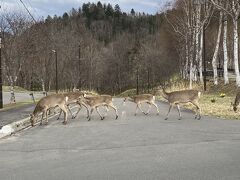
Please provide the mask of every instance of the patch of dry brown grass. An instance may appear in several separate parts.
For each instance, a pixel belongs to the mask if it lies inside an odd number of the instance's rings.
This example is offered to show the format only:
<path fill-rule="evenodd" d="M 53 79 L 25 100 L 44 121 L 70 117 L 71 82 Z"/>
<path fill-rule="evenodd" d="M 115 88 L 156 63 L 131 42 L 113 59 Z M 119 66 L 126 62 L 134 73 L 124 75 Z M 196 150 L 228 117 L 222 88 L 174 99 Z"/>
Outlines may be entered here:
<path fill-rule="evenodd" d="M 212 83 L 208 83 L 207 86 L 207 92 L 202 92 L 202 94 L 199 103 L 202 110 L 202 114 L 206 116 L 212 116 L 225 119 L 231 119 L 240 120 L 240 112 L 235 113 L 230 106 L 231 102 L 233 102 L 237 91 L 238 91 L 238 89 L 235 84 L 235 82 L 232 82 L 228 85 L 224 85 L 221 81 L 218 86 L 214 86 Z M 180 85 L 165 89 L 169 92 L 186 89 L 187 89 L 184 82 L 182 86 L 180 82 Z M 195 111 L 195 107 L 189 104 L 185 105 L 182 106 L 184 107 Z M 203 89 L 202 86 L 195 84 L 193 89 L 197 89 L 199 90 Z M 220 94 L 226 94 L 226 96 L 221 98 Z M 160 95 L 159 99 L 165 101 Z M 215 102 L 211 102 L 213 98 Z"/>

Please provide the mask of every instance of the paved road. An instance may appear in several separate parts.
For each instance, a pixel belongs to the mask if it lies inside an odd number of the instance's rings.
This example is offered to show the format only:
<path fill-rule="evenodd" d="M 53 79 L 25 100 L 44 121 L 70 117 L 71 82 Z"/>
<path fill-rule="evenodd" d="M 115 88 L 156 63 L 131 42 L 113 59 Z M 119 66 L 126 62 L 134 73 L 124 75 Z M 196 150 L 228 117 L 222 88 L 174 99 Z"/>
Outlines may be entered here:
<path fill-rule="evenodd" d="M 36 104 L 30 104 L 26 105 L 18 107 L 12 109 L 4 110 L 0 111 L 0 130 L 2 126 L 6 125 L 19 120 L 29 117 L 30 113 L 32 113 L 34 109 L 35 105 Z"/>
<path fill-rule="evenodd" d="M 48 126 L 37 126 L 0 141 L 0 179 L 7 180 L 36 180 L 49 179 L 64 180 L 68 179 L 75 180 L 151 180 L 234 180 L 240 179 L 240 121 L 221 120 L 205 117 L 199 121 L 192 118 L 193 114 L 189 112 L 183 112 L 183 120 L 177 120 L 177 111 L 174 110 L 168 121 L 163 120 L 167 110 L 167 104 L 159 104 L 160 110 L 160 115 L 156 117 L 155 113 L 148 116 L 140 114 L 135 117 L 134 115 L 135 106 L 130 103 L 123 107 L 118 99 L 114 103 L 118 106 L 121 116 L 119 120 L 114 120 L 114 116 L 112 112 L 104 121 L 100 121 L 96 113 L 90 122 L 86 121 L 84 111 L 79 115 L 77 119 L 72 120 L 65 126 L 53 118 Z"/>
<path fill-rule="evenodd" d="M 29 96 L 30 92 L 24 92 L 22 93 L 15 93 L 16 102 L 31 101 L 32 99 L 30 95 Z M 10 102 L 11 93 L 9 92 L 3 92 L 3 104 L 9 104 Z M 36 98 L 40 98 L 44 96 L 43 95 L 42 93 L 34 93 L 34 97 Z"/>
<path fill-rule="evenodd" d="M 28 104 L 30 105 L 26 105 L 10 109 L 6 110 L 1 110 L 0 113 L 0 128 L 5 125 L 21 119 L 28 117 L 30 113 L 32 113 L 35 106 L 35 104 Z M 29 94 L 31 92 L 27 93 L 26 92 L 22 93 L 15 93 L 17 103 L 18 102 L 23 102 L 30 101 L 32 100 Z M 8 104 L 10 99 L 10 92 L 3 92 L 3 100 L 4 104 Z M 37 98 L 35 99 L 43 97 L 43 94 L 39 93 L 34 93 L 34 97 Z"/>

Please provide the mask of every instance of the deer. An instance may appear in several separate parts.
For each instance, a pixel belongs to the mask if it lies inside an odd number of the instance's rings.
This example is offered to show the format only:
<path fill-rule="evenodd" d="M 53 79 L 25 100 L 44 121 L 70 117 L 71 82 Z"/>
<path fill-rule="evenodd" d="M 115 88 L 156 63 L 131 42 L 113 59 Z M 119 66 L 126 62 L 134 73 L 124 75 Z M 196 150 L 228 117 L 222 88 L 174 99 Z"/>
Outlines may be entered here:
<path fill-rule="evenodd" d="M 118 113 L 117 109 L 114 105 L 112 96 L 108 95 L 103 95 L 87 96 L 85 95 L 79 99 L 79 103 L 83 104 L 90 107 L 90 114 L 88 116 L 88 121 L 92 120 L 91 119 L 92 114 L 95 108 L 102 121 L 103 119 L 104 121 L 106 114 L 103 116 L 101 115 L 98 109 L 100 106 L 104 106 L 106 108 L 107 112 L 109 111 L 109 107 L 113 109 L 115 111 L 116 117 L 115 119 L 118 119 Z"/>
<path fill-rule="evenodd" d="M 197 108 L 195 116 L 195 120 L 196 119 L 200 120 L 201 118 L 201 110 L 199 106 L 199 102 L 198 102 L 200 98 L 201 94 L 201 92 L 197 90 L 187 90 L 175 91 L 167 93 L 164 88 L 163 91 L 162 96 L 167 100 L 170 105 L 167 115 L 165 119 L 166 120 L 168 119 L 169 115 L 170 112 L 173 106 L 176 105 L 178 110 L 179 116 L 179 120 L 183 119 L 182 118 L 181 112 L 180 110 L 180 106 L 179 104 L 191 103 L 192 104 Z"/>
<path fill-rule="evenodd" d="M 44 114 L 46 117 L 46 124 L 48 124 L 48 110 L 52 109 L 50 108 L 55 108 L 57 105 L 64 113 L 64 119 L 63 124 L 67 124 L 67 111 L 66 104 L 68 100 L 68 97 L 60 94 L 52 94 L 54 95 L 49 95 L 45 97 L 42 98 L 37 104 L 33 112 L 30 116 L 30 121 L 32 126 L 34 126 L 35 122 L 35 118 L 39 115 L 38 114 L 42 113 L 42 116 L 40 124 L 41 126 L 43 122 Z"/>
<path fill-rule="evenodd" d="M 84 104 L 79 103 L 79 101 L 78 101 L 81 96 L 84 96 L 85 93 L 80 91 L 76 91 L 74 92 L 70 92 L 62 94 L 66 97 L 68 97 L 68 101 L 67 104 L 66 104 L 69 111 L 71 113 L 72 119 L 76 118 L 77 115 L 74 116 L 69 107 L 72 104 L 78 104 L 79 106 L 78 113 L 82 108 L 83 105 L 86 108 L 88 116 L 89 116 L 89 112 L 88 107 Z M 62 112 L 62 110 L 61 110 L 59 115 L 57 119 L 58 120 L 59 120 Z"/>
<path fill-rule="evenodd" d="M 234 112 L 237 112 L 237 108 L 240 102 L 240 91 L 238 92 L 237 92 L 234 102 L 235 103 L 231 103 L 231 107 L 232 105 L 233 107 Z"/>
<path fill-rule="evenodd" d="M 156 108 L 157 112 L 157 115 L 159 115 L 159 110 L 157 104 L 155 102 L 155 96 L 151 94 L 143 94 L 139 95 L 136 95 L 132 97 L 125 97 L 124 100 L 124 104 L 127 100 L 128 101 L 136 103 L 137 107 L 136 105 L 135 115 L 136 117 L 138 109 L 140 109 L 140 110 L 143 114 L 148 115 L 152 106 L 152 105 Z M 147 113 L 146 113 L 142 110 L 141 105 L 143 103 L 147 103 L 149 106 Z"/>

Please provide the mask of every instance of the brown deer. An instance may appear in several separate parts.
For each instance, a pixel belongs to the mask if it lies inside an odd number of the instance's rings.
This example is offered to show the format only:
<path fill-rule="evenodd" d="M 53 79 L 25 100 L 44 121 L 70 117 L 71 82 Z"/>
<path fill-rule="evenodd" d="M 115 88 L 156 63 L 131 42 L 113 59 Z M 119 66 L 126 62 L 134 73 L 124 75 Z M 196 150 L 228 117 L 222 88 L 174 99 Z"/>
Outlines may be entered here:
<path fill-rule="evenodd" d="M 88 96 L 84 95 L 86 96 L 80 98 L 79 101 L 81 104 L 85 104 L 85 105 L 90 107 L 90 113 L 88 117 L 88 121 L 92 120 L 91 119 L 91 116 L 95 108 L 101 119 L 102 120 L 104 119 L 106 115 L 104 116 L 101 115 L 98 109 L 101 106 L 105 106 L 107 110 L 108 111 L 109 111 L 109 107 L 113 109 L 115 111 L 116 115 L 116 119 L 118 119 L 118 113 L 117 109 L 113 104 L 112 96 L 108 95 L 100 95 L 92 96 Z"/>
<path fill-rule="evenodd" d="M 82 108 L 83 105 L 87 110 L 88 117 L 89 115 L 89 111 L 87 106 L 83 104 L 79 103 L 79 97 L 80 99 L 83 95 L 84 97 L 84 93 L 80 91 L 76 91 L 74 92 L 70 92 L 62 94 L 66 97 L 68 97 L 68 99 L 67 104 L 66 104 L 69 111 L 71 113 L 72 119 L 76 118 L 76 115 L 74 116 L 69 107 L 70 105 L 74 104 L 78 104 L 79 106 L 78 113 Z M 61 115 L 62 111 L 62 110 L 61 110 L 58 119 L 57 117 L 58 121 Z"/>
<path fill-rule="evenodd" d="M 168 101 L 170 105 L 169 110 L 165 119 L 166 120 L 167 120 L 170 112 L 173 106 L 176 105 L 178 110 L 179 116 L 179 121 L 182 118 L 179 104 L 187 103 L 191 102 L 190 103 L 194 105 L 197 109 L 195 116 L 195 120 L 196 119 L 198 118 L 200 121 L 201 117 L 201 110 L 198 102 L 200 98 L 201 92 L 197 90 L 189 90 L 175 91 L 168 93 L 163 89 L 163 91 L 162 96 Z"/>
<path fill-rule="evenodd" d="M 234 112 L 237 112 L 237 108 L 240 102 L 240 91 L 238 92 L 237 93 L 233 104 L 232 102 L 231 104 L 233 107 Z"/>
<path fill-rule="evenodd" d="M 136 95 L 132 97 L 128 97 L 124 98 L 124 102 L 128 101 L 136 103 L 137 107 L 136 105 L 135 115 L 136 117 L 138 109 L 140 109 L 140 110 L 143 114 L 148 115 L 152 106 L 152 105 L 156 108 L 157 112 L 157 115 L 159 115 L 159 110 L 157 104 L 155 102 L 155 96 L 154 96 L 151 94 L 143 94 L 139 95 Z M 146 114 L 143 110 L 142 111 L 141 105 L 143 103 L 147 103 L 149 105 L 149 109 L 148 110 Z"/>
<path fill-rule="evenodd" d="M 66 124 L 67 122 L 67 111 L 66 104 L 68 100 L 68 97 L 60 94 L 53 94 L 55 95 L 50 95 L 42 98 L 37 104 L 33 112 L 30 116 L 31 116 L 30 121 L 32 126 L 34 126 L 35 122 L 35 118 L 36 118 L 38 114 L 42 113 L 42 117 L 41 120 L 40 125 L 42 125 L 43 119 L 45 114 L 46 118 L 46 123 L 48 123 L 48 110 L 57 106 L 64 112 L 64 119 L 63 124 Z"/>

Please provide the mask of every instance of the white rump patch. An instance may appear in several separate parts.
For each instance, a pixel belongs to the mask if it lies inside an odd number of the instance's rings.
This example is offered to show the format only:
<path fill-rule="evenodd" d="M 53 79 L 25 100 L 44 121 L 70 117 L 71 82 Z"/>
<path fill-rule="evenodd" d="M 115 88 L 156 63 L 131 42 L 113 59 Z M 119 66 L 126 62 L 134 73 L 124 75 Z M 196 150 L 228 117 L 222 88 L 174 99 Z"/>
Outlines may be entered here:
<path fill-rule="evenodd" d="M 198 97 L 200 98 L 201 94 L 200 90 L 198 93 Z"/>

